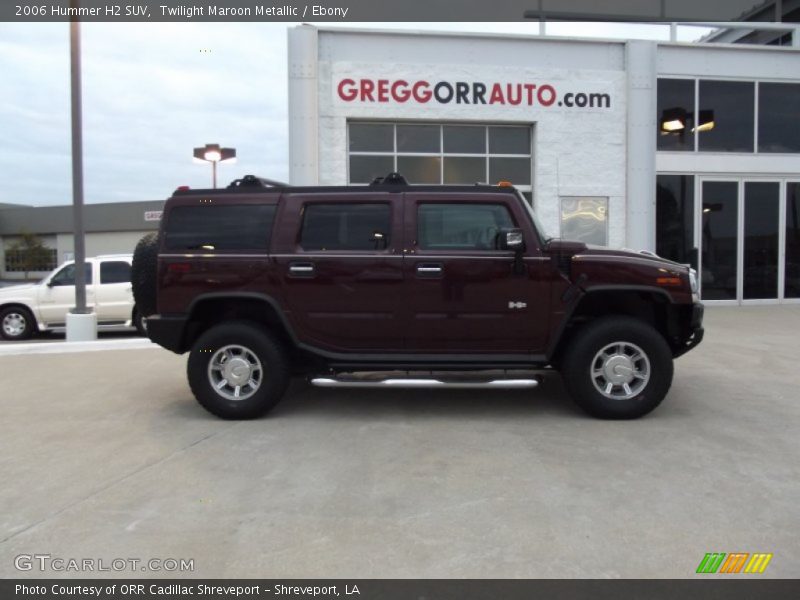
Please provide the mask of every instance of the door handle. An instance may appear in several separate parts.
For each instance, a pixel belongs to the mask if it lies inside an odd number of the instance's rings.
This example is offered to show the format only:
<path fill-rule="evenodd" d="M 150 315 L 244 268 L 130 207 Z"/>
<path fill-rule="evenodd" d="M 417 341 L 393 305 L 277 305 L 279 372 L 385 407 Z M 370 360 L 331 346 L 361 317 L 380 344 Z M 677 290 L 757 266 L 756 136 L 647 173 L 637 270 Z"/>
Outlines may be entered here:
<path fill-rule="evenodd" d="M 315 268 L 313 263 L 290 263 L 289 268 L 289 275 L 293 277 L 313 277 L 315 272 Z"/>
<path fill-rule="evenodd" d="M 423 277 L 427 277 L 432 278 L 441 277 L 443 273 L 443 265 L 438 263 L 421 263 L 416 266 L 416 271 L 418 276 Z"/>

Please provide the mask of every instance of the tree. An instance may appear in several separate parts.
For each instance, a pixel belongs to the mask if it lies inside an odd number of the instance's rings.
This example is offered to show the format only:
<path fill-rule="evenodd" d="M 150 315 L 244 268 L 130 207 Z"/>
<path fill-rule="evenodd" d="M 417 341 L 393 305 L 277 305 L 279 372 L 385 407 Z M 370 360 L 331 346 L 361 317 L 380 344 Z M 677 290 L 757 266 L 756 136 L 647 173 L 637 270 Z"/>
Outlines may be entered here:
<path fill-rule="evenodd" d="M 28 275 L 30 271 L 46 271 L 52 269 L 52 250 L 48 248 L 36 234 L 26 231 L 22 231 L 19 235 L 19 239 L 10 244 L 7 252 L 17 254 L 17 261 L 25 273 L 25 279 L 28 279 Z"/>

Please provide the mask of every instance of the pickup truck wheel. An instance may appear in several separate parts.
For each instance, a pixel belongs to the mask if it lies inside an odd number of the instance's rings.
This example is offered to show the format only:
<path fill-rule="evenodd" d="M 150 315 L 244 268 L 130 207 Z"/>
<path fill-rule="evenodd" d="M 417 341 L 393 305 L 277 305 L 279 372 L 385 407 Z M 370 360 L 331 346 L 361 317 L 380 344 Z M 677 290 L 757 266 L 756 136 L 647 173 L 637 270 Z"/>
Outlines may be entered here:
<path fill-rule="evenodd" d="M 565 354 L 561 370 L 565 385 L 571 396 L 584 411 L 595 417 L 609 419 L 631 419 L 640 417 L 654 410 L 665 397 L 670 387 L 673 375 L 673 364 L 671 351 L 663 337 L 652 327 L 641 321 L 626 317 L 607 317 L 591 322 L 576 334 Z"/>
<path fill-rule="evenodd" d="M 35 329 L 35 319 L 29 310 L 21 307 L 9 307 L 0 311 L 0 334 L 4 339 L 12 341 L 25 340 L 32 336 Z"/>
<path fill-rule="evenodd" d="M 281 344 L 255 323 L 238 321 L 221 323 L 202 334 L 192 348 L 187 365 L 189 384 L 198 402 L 210 412 L 224 419 L 250 419 L 263 415 L 275 406 L 281 399 L 289 382 L 289 365 Z"/>

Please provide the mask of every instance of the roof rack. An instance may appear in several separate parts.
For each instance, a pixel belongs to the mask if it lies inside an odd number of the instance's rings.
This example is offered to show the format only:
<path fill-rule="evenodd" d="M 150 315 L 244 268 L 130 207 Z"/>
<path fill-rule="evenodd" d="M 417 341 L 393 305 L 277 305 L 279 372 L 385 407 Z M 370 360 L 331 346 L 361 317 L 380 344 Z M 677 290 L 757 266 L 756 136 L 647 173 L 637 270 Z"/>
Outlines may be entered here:
<path fill-rule="evenodd" d="M 234 189 L 242 187 L 289 187 L 288 183 L 278 181 L 260 177 L 253 175 L 245 175 L 244 177 L 232 181 L 227 187 L 227 189 Z"/>
<path fill-rule="evenodd" d="M 408 182 L 404 176 L 397 172 L 392 172 L 383 177 L 376 177 L 370 184 L 370 186 L 387 185 L 398 185 L 409 186 Z"/>

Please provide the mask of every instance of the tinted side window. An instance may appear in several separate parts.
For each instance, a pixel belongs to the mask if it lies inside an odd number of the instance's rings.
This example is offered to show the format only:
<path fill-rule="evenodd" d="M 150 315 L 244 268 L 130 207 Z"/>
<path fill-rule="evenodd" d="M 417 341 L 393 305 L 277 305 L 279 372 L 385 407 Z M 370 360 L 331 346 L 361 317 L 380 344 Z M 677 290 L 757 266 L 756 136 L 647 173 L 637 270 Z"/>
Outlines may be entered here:
<path fill-rule="evenodd" d="M 447 203 L 428 203 L 419 205 L 417 218 L 418 236 L 418 244 L 420 248 L 434 250 L 490 250 L 496 248 L 496 236 L 501 228 L 515 227 L 506 205 L 499 204 Z"/>
<path fill-rule="evenodd" d="M 55 286 L 75 286 L 75 267 L 74 263 L 64 267 L 52 277 L 50 283 Z M 92 283 L 92 263 L 85 263 L 85 274 L 86 284 L 88 285 Z"/>
<path fill-rule="evenodd" d="M 276 205 L 179 206 L 171 209 L 166 227 L 166 247 L 171 250 L 199 250 L 203 251 L 250 250 L 267 250 L 269 246 Z"/>
<path fill-rule="evenodd" d="M 390 205 L 383 203 L 370 203 L 356 204 L 332 203 L 330 204 L 309 204 L 304 207 L 303 222 L 300 240 L 301 247 L 306 251 L 321 250 L 379 250 L 388 247 L 390 234 Z"/>
<path fill-rule="evenodd" d="M 124 261 L 106 261 L 101 263 L 100 270 L 100 283 L 104 284 L 127 283 L 131 281 L 131 265 Z"/>

